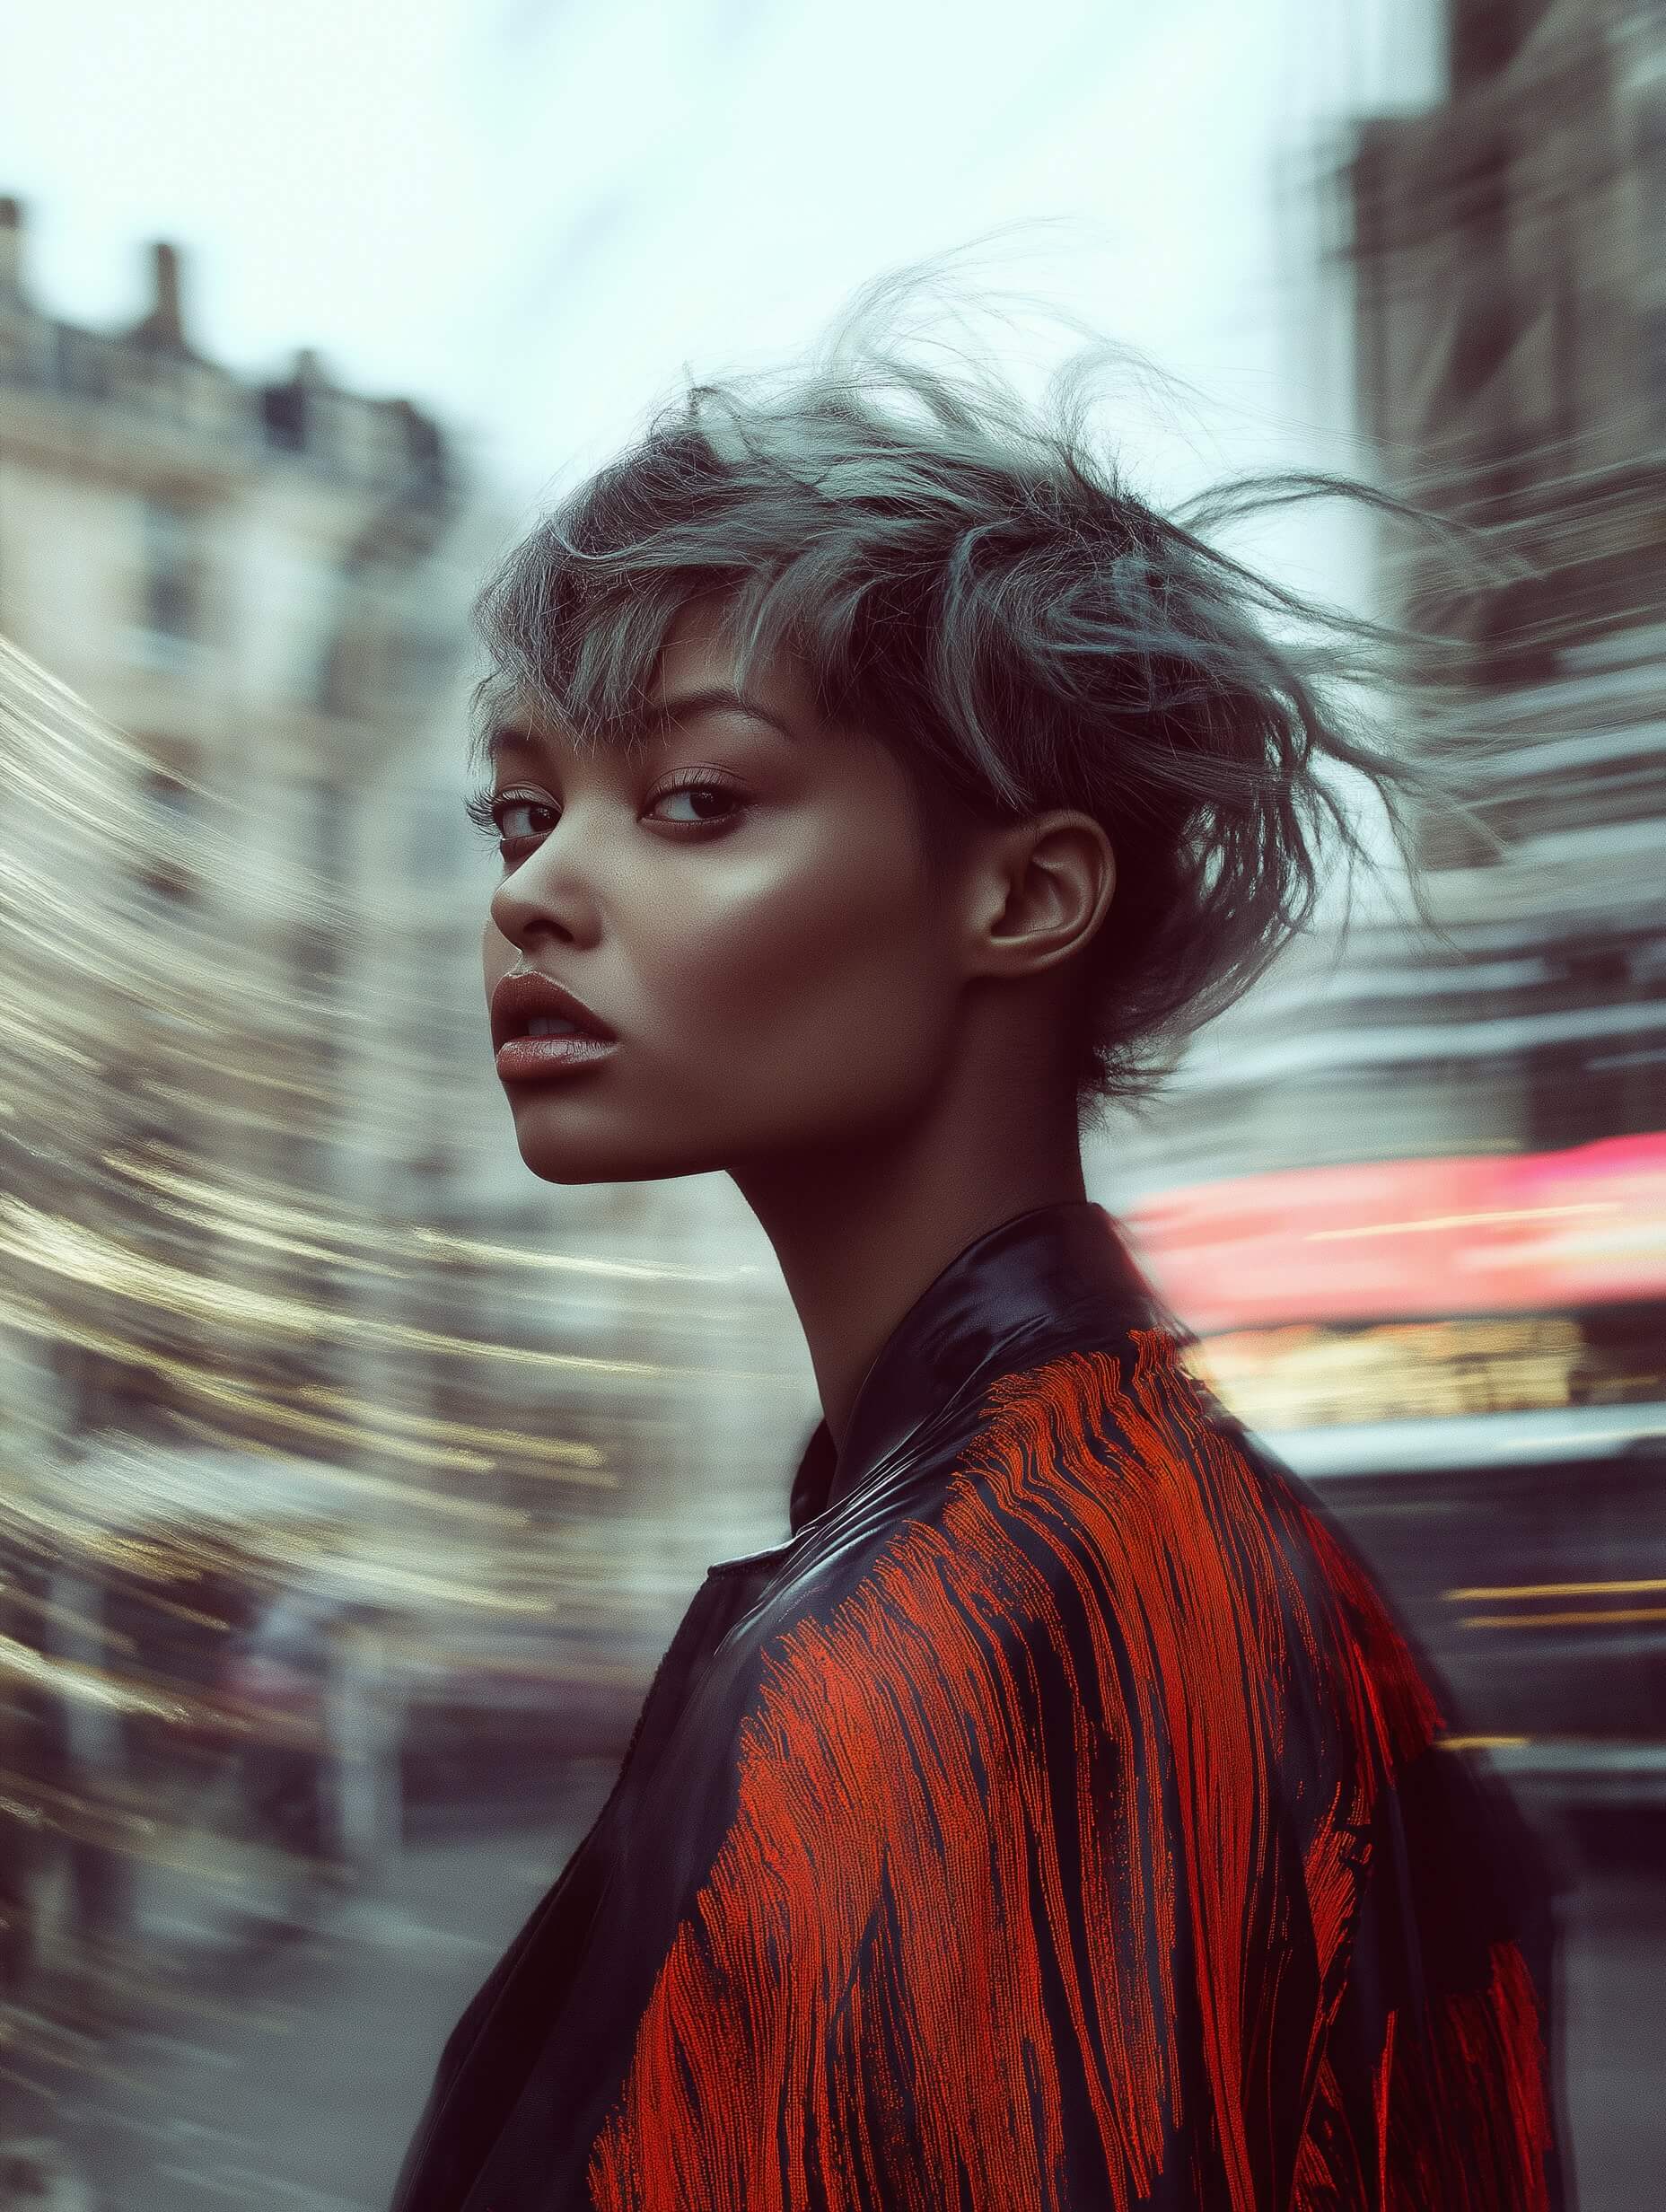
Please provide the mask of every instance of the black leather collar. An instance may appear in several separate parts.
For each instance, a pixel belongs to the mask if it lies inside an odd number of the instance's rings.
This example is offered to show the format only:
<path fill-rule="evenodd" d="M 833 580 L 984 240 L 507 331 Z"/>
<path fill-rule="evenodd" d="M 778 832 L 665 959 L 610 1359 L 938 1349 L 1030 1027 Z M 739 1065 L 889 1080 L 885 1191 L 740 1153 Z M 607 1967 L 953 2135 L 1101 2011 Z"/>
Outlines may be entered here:
<path fill-rule="evenodd" d="M 872 1362 L 855 1397 L 843 1454 L 836 1453 L 825 1421 L 819 1422 L 808 1442 L 792 1484 L 789 1526 L 794 1537 L 809 1521 L 842 1499 L 899 1452 L 925 1423 L 951 1401 L 1018 1368 L 1061 1353 L 1084 1337 L 1158 1318 L 1155 1302 L 1131 1260 L 1107 1210 L 1093 1201 L 1061 1202 L 1023 1213 L 974 1241 L 946 1266 L 909 1308 Z"/>

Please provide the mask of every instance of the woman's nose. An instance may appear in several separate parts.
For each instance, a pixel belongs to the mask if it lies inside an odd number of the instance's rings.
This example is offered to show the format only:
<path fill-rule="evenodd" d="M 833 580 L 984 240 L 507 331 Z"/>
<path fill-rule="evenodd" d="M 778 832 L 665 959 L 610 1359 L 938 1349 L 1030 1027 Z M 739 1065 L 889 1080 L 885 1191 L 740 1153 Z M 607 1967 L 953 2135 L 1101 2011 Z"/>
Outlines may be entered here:
<path fill-rule="evenodd" d="M 566 816 L 529 856 L 497 885 L 490 903 L 491 920 L 503 935 L 519 946 L 548 935 L 579 946 L 594 941 L 600 932 L 600 914 L 590 863 L 579 861 L 576 835 Z"/>

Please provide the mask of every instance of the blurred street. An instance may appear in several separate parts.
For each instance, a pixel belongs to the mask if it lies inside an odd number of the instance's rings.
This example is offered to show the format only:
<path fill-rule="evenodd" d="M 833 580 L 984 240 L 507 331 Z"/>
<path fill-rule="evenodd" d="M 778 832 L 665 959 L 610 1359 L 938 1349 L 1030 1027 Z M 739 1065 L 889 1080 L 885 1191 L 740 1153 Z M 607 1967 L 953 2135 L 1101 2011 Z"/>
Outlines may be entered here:
<path fill-rule="evenodd" d="M 276 1951 L 173 2021 L 140 2020 L 107 2040 L 62 2096 L 57 2137 L 112 2212 L 191 2212 L 191 2208 L 293 2208 L 294 2212 L 381 2212 L 443 2035 L 592 1816 L 608 1783 L 599 1768 L 576 1779 L 548 1813 L 510 1833 L 439 1840 L 407 1849 L 378 1887 L 341 1908 L 327 1926 Z M 1657 1992 L 1666 1961 L 1666 1908 L 1650 1870 L 1617 1857 L 1576 1893 L 1567 1953 L 1568 2082 L 1582 2212 L 1644 2212 L 1659 2202 L 1659 2176 L 1666 2168 L 1666 2109 L 1658 2094 L 1666 2050 Z"/>
<path fill-rule="evenodd" d="M 100 2212 L 219 2212 L 219 2208 L 294 2208 L 302 2212 L 382 2212 L 446 2032 L 598 1811 L 612 1777 L 600 1765 L 582 1767 L 548 1806 L 530 1807 L 513 1830 L 435 1838 L 391 1859 L 382 1880 L 230 1971 L 206 1965 L 172 1988 L 170 2010 L 58 2044 L 66 2076 L 55 2099 L 39 2046 L 22 2061 L 37 2094 L 21 2097 L 13 2133 L 55 2138 L 76 2178 L 92 2188 Z"/>
<path fill-rule="evenodd" d="M 1570 1927 L 1566 1996 L 1569 2111 L 1581 2212 L 1644 2212 L 1661 2202 L 1666 2166 L 1666 2104 L 1660 2089 L 1666 2074 L 1666 2023 L 1662 2022 L 1659 1996 L 1666 1963 L 1666 1912 L 1656 1867 L 1638 1865 L 1594 1883 L 1579 1894 Z"/>

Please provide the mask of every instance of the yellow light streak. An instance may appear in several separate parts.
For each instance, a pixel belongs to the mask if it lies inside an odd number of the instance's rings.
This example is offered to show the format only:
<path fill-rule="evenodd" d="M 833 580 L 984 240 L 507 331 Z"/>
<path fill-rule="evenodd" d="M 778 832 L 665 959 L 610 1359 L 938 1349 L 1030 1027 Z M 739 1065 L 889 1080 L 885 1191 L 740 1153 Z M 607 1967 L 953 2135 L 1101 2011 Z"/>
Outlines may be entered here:
<path fill-rule="evenodd" d="M 62 1039 L 48 1034 L 37 1021 L 22 1021 L 0 1008 L 0 1033 L 10 1040 L 25 1046 L 31 1053 L 68 1064 L 83 1071 L 92 1071 L 98 1065 L 96 1059 Z"/>
<path fill-rule="evenodd" d="M 0 1635 L 0 1673 L 41 1685 L 58 1694 L 118 1712 L 132 1713 L 178 1723 L 188 1722 L 212 1709 L 200 1702 L 169 1697 L 141 1683 L 110 1678 L 94 1668 L 44 1656 L 11 1637 Z"/>
<path fill-rule="evenodd" d="M 512 1265 L 566 1271 L 586 1276 L 623 1279 L 660 1280 L 711 1286 L 757 1280 L 764 1272 L 750 1263 L 729 1269 L 710 1269 L 656 1262 L 640 1262 L 547 1253 L 524 1249 L 487 1244 L 420 1226 L 410 1233 L 413 1243 L 424 1251 L 434 1251 L 489 1265 Z"/>
<path fill-rule="evenodd" d="M 1578 1581 L 1534 1584 L 1460 1587 L 1442 1593 L 1447 1602 L 1455 1602 L 1495 1600 L 1500 1601 L 1644 1593 L 1666 1591 L 1666 1577 L 1605 1581 Z"/>
<path fill-rule="evenodd" d="M 556 1459 L 586 1469 L 604 1466 L 604 1454 L 594 1445 L 512 1430 L 487 1429 L 473 1424 L 442 1420 L 434 1417 L 378 1407 L 375 1410 L 376 1424 L 421 1431 L 439 1440 L 467 1442 L 486 1450 Z M 303 1400 L 350 1409 L 356 1402 L 349 1394 L 322 1386 L 309 1386 L 298 1393 Z"/>
<path fill-rule="evenodd" d="M 497 1464 L 497 1456 L 487 1447 L 488 1435 L 508 1436 L 510 1432 L 481 1432 L 462 1424 L 446 1424 L 458 1444 L 426 1443 L 386 1433 L 388 1429 L 414 1426 L 414 1418 L 366 1405 L 356 1417 L 307 1412 L 241 1388 L 206 1378 L 197 1371 L 176 1363 L 173 1370 L 181 1384 L 224 1402 L 259 1412 L 263 1418 L 317 1439 L 371 1450 L 439 1470 L 489 1474 Z M 561 1463 L 561 1479 L 597 1488 L 617 1488 L 617 1478 L 604 1464 L 599 1452 L 578 1459 L 582 1447 L 571 1447 L 570 1453 L 551 1453 Z M 545 1449 L 535 1437 L 513 1435 L 513 1447 L 530 1455 Z M 453 1508 L 463 1502 L 448 1498 L 445 1502 Z"/>
<path fill-rule="evenodd" d="M 1534 1628 L 1556 1626 L 1597 1626 L 1641 1623 L 1647 1621 L 1666 1621 L 1666 1607 L 1604 1610 L 1574 1610 L 1554 1612 L 1466 1616 L 1458 1625 L 1465 1628 Z"/>
<path fill-rule="evenodd" d="M 198 1205 L 218 1216 L 230 1215 L 232 1199 L 246 1217 L 269 1225 L 353 1242 L 356 1249 L 370 1238 L 384 1251 L 427 1260 L 436 1255 L 493 1267 L 509 1265 L 607 1279 L 659 1281 L 715 1286 L 763 1280 L 766 1270 L 752 1262 L 723 1269 L 559 1253 L 473 1240 L 419 1224 L 401 1232 L 381 1219 L 342 1212 L 330 1216 L 299 1206 L 286 1197 L 260 1196 L 246 1182 L 213 1183 L 173 1169 L 124 1155 L 105 1154 L 106 1162 L 135 1183 Z"/>
<path fill-rule="evenodd" d="M 95 1286 L 166 1313 L 224 1328 L 229 1324 L 264 1328 L 310 1340 L 346 1339 L 535 1369 L 650 1381 L 680 1374 L 721 1375 L 723 1380 L 797 1386 L 797 1378 L 772 1370 L 722 1369 L 552 1351 L 474 1339 L 339 1312 L 277 1293 L 206 1278 L 199 1274 L 132 1252 L 63 1219 L 10 1200 L 0 1210 L 0 1251 L 85 1286 Z M 0 1308 L 20 1320 L 22 1310 L 14 1304 Z"/>
<path fill-rule="evenodd" d="M 158 1197 L 153 1202 L 156 1214 L 259 1250 L 289 1258 L 350 1268 L 355 1273 L 373 1275 L 394 1280 L 401 1279 L 402 1270 L 364 1258 L 278 1233 L 239 1218 L 228 1209 L 198 1208 Z"/>

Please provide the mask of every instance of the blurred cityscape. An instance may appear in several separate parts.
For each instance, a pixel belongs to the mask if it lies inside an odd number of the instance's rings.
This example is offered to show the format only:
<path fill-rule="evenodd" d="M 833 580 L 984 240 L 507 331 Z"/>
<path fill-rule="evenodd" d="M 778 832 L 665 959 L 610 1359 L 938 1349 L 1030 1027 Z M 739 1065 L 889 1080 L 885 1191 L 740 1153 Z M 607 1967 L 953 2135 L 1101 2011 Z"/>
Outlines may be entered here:
<path fill-rule="evenodd" d="M 380 2207 L 446 2028 L 601 1804 L 654 1663 L 706 1565 L 781 1537 L 792 1460 L 817 1410 L 807 1357 L 767 1245 L 721 1179 L 552 1192 L 521 1167 L 490 1065 L 478 959 L 488 874 L 460 822 L 471 590 L 516 525 L 452 426 L 408 401 L 351 390 L 311 350 L 270 382 L 234 373 L 198 351 L 180 248 L 152 247 L 146 312 L 116 331 L 57 319 L 31 270 L 29 208 L 0 198 L 0 2205 Z M 1666 9 L 1619 0 L 1445 0 L 1446 94 L 1420 111 L 1358 118 L 1326 190 L 1364 426 L 1383 486 L 1474 533 L 1487 576 L 1458 591 L 1448 555 L 1382 545 L 1383 612 L 1463 645 L 1458 706 L 1445 710 L 1486 764 L 1479 805 L 1419 823 L 1434 930 L 1390 879 L 1207 1031 L 1159 1103 L 1095 1135 L 1089 1166 L 1224 1398 L 1273 1440 L 1358 1541 L 1455 1692 L 1454 1723 L 1513 1782 L 1570 1888 L 1568 2085 L 1584 2212 L 1658 2202 L 1658 1976 L 1666 1937 Z"/>

